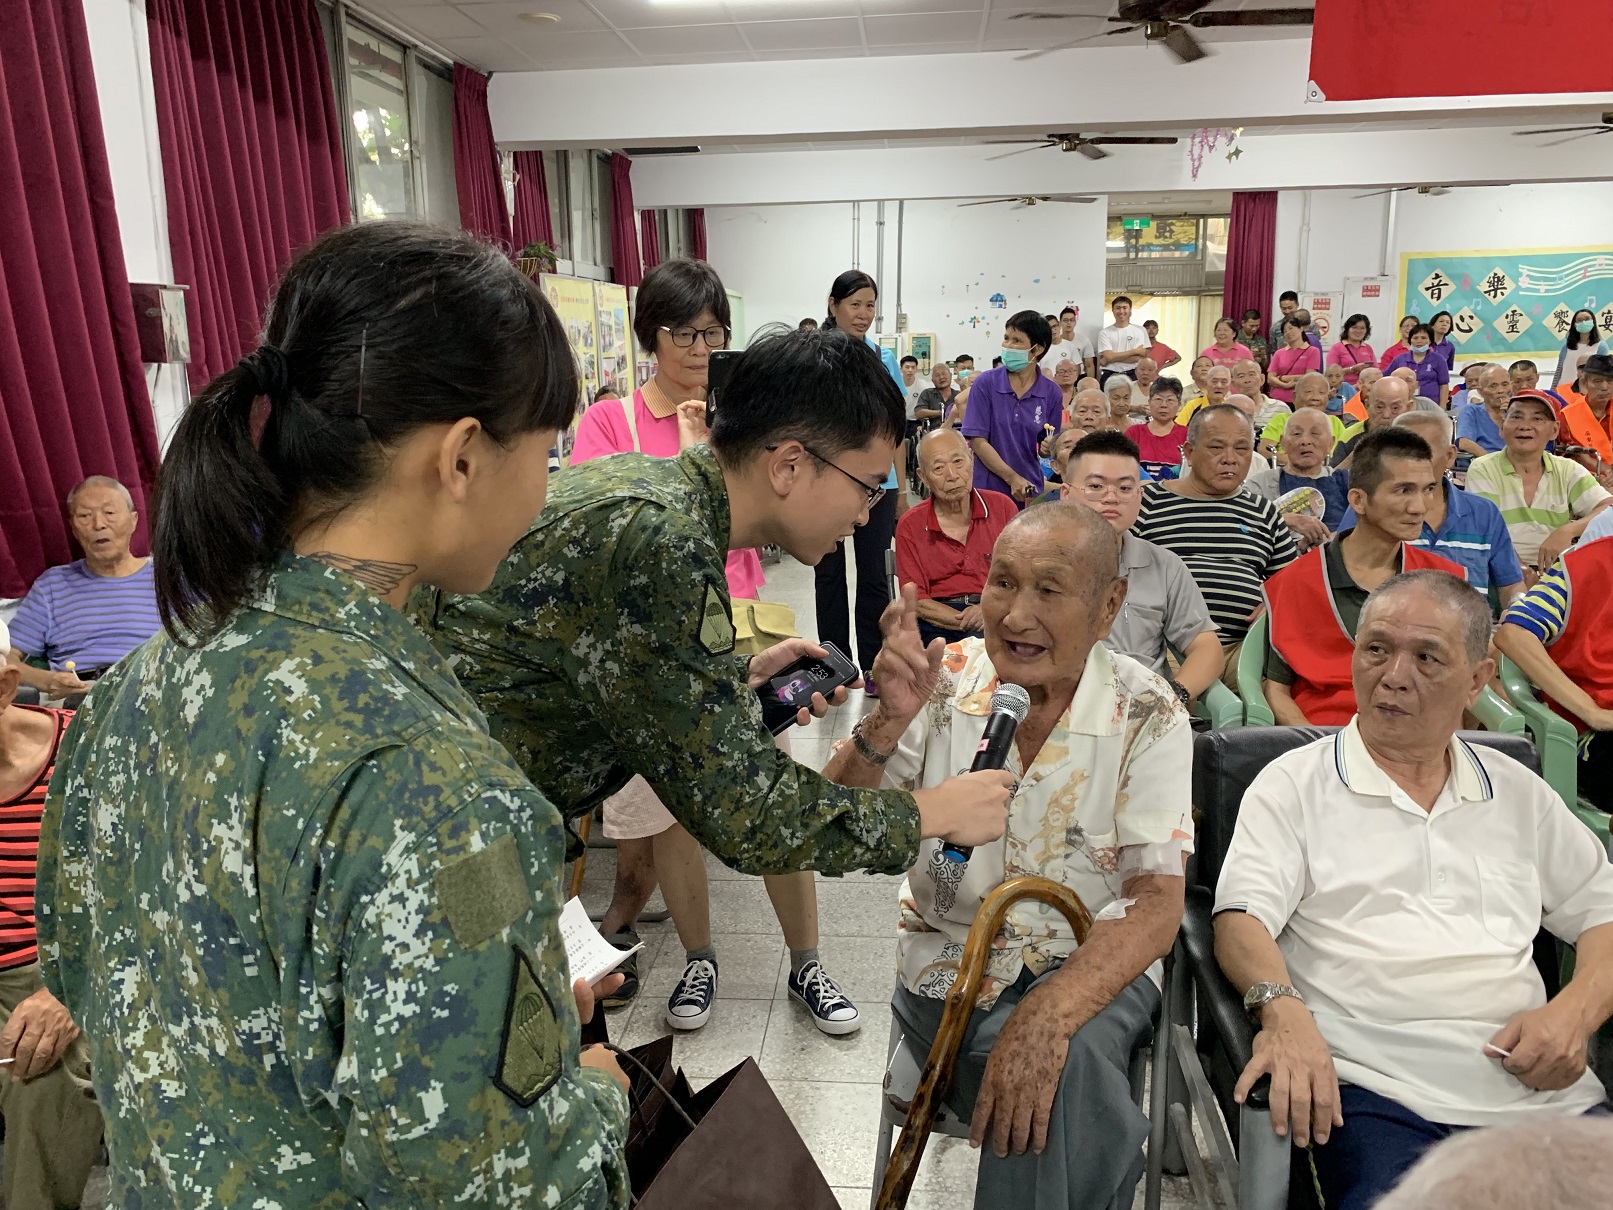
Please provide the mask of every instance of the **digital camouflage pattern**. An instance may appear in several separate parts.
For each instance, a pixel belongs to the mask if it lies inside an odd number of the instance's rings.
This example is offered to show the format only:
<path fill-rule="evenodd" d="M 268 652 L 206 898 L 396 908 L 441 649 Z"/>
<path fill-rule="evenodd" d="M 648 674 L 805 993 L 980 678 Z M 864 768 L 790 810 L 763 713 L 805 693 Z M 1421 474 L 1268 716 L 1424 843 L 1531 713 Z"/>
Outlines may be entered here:
<path fill-rule="evenodd" d="M 861 868 L 904 873 L 916 855 L 920 834 L 917 806 L 907 791 L 851 789 L 830 782 L 780 752 L 763 724 L 759 699 L 745 682 L 744 659 L 732 653 L 734 634 L 725 571 L 730 522 L 726 485 L 710 447 L 701 444 L 672 459 L 621 453 L 566 470 L 554 480 L 546 510 L 501 565 L 488 592 L 470 598 L 420 590 L 409 611 L 446 654 L 457 676 L 487 713 L 492 730 L 538 787 L 572 820 L 640 773 L 675 817 L 724 863 L 751 874 L 811 869 L 832 873 Z"/>
<path fill-rule="evenodd" d="M 125 1210 L 165 1207 L 535 1206 L 583 1210 L 627 1205 L 625 1096 L 608 1074 L 579 1065 L 579 1026 L 560 934 L 562 819 L 489 737 L 482 717 L 437 653 L 405 618 L 328 565 L 287 555 L 254 601 L 208 643 L 189 651 L 159 634 L 99 682 L 66 737 L 47 806 L 39 864 L 38 925 L 46 982 L 88 1036 L 112 1162 L 107 1205 Z"/>

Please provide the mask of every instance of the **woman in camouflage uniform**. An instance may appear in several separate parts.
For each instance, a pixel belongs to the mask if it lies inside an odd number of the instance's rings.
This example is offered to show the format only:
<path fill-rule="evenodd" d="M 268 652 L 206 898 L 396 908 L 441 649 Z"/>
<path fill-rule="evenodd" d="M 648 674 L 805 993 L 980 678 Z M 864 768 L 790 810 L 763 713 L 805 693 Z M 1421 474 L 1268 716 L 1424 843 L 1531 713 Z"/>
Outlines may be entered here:
<path fill-rule="evenodd" d="M 447 663 L 398 611 L 415 584 L 478 593 L 546 499 L 546 453 L 575 410 L 578 383 L 562 326 L 537 289 L 494 249 L 432 228 L 376 222 L 328 234 L 294 262 L 275 293 L 261 347 L 210 384 L 181 420 L 162 469 L 154 541 L 159 603 L 167 629 L 102 678 L 66 739 L 49 800 L 39 871 L 39 926 L 47 982 L 86 1032 L 110 1149 L 109 1206 L 548 1206 L 567 1210 L 626 1205 L 624 1080 L 606 1051 L 579 1052 L 579 1016 L 592 1013 L 590 988 L 570 985 L 560 936 L 562 819 L 495 742 Z"/>

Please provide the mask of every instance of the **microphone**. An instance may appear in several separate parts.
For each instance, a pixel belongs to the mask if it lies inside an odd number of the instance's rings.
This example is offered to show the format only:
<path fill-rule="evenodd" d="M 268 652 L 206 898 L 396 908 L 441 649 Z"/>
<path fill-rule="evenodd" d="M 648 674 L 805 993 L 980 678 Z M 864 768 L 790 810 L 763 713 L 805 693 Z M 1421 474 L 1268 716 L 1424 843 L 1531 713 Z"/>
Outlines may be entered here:
<path fill-rule="evenodd" d="M 1004 684 L 994 691 L 990 700 L 990 712 L 983 735 L 970 771 L 1003 769 L 1007 764 L 1017 727 L 1029 713 L 1030 701 L 1027 691 L 1018 685 Z M 968 863 L 973 849 L 943 841 L 940 854 L 948 861 L 960 864 Z"/>

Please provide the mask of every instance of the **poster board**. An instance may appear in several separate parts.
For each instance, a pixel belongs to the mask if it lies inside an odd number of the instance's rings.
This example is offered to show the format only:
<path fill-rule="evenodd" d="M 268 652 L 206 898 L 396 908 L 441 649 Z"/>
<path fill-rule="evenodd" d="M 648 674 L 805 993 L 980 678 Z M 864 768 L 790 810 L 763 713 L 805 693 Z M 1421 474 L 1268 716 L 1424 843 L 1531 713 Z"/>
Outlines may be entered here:
<path fill-rule="evenodd" d="M 540 273 L 539 286 L 562 322 L 569 343 L 577 360 L 580 379 L 579 417 L 591 402 L 599 381 L 596 331 L 597 315 L 594 281 Z M 574 437 L 575 422 L 572 429 L 560 434 L 558 449 L 558 466 L 568 465 Z"/>
<path fill-rule="evenodd" d="M 1340 338 L 1339 327 L 1346 313 L 1343 309 L 1343 293 L 1338 291 L 1316 292 L 1301 291 L 1298 306 L 1309 311 L 1324 353 Z"/>
<path fill-rule="evenodd" d="M 1340 322 L 1354 314 L 1365 314 L 1371 327 L 1368 342 L 1380 354 L 1397 340 L 1397 323 L 1400 313 L 1395 310 L 1396 298 L 1395 278 L 1388 276 L 1345 277 L 1342 294 Z M 1335 333 L 1336 338 L 1343 333 Z"/>
<path fill-rule="evenodd" d="M 1599 326 L 1613 324 L 1613 246 L 1402 253 L 1399 280 L 1402 313 L 1413 313 L 1426 320 L 1441 309 L 1452 312 L 1454 325 L 1451 335 L 1459 359 L 1509 361 L 1522 357 L 1550 363 L 1561 350 L 1574 310 L 1591 309 L 1597 316 Z"/>
<path fill-rule="evenodd" d="M 598 348 L 598 386 L 611 386 L 625 397 L 636 388 L 632 335 L 629 328 L 627 291 L 624 286 L 594 281 L 597 344 Z"/>

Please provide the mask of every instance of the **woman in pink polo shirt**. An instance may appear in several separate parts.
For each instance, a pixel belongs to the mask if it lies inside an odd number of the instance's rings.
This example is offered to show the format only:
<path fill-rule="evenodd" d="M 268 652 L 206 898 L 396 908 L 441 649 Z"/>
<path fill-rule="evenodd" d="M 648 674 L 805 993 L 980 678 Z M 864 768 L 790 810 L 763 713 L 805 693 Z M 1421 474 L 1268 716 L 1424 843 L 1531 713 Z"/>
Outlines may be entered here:
<path fill-rule="evenodd" d="M 634 326 L 641 347 L 654 350 L 657 368 L 653 378 L 628 399 L 604 399 L 590 406 L 578 424 L 571 465 L 620 452 L 675 458 L 692 440 L 680 437 L 679 404 L 705 399 L 710 352 L 727 347 L 731 334 L 730 303 L 720 278 L 706 261 L 679 258 L 662 263 L 643 278 L 635 303 Z M 673 818 L 644 780 L 636 776 L 604 805 L 604 831 L 617 842 L 617 882 L 601 931 L 622 949 L 638 943 L 631 928 L 658 880 L 686 955 L 686 968 L 670 995 L 664 1017 L 677 1030 L 699 1029 L 708 1020 L 716 988 L 706 869 L 698 842 Z M 813 873 L 766 875 L 764 883 L 791 952 L 792 976 L 803 984 L 798 998 L 824 1033 L 843 1034 L 860 1028 L 860 1014 L 819 965 L 817 905 Z M 765 580 L 759 556 L 754 549 L 729 551 L 726 569 L 731 598 L 757 598 Z M 607 1007 L 624 1002 L 638 987 L 636 970 L 629 972 L 629 983 L 604 1001 Z"/>

